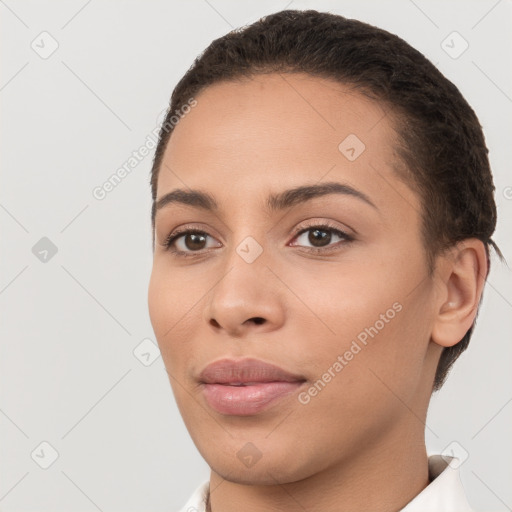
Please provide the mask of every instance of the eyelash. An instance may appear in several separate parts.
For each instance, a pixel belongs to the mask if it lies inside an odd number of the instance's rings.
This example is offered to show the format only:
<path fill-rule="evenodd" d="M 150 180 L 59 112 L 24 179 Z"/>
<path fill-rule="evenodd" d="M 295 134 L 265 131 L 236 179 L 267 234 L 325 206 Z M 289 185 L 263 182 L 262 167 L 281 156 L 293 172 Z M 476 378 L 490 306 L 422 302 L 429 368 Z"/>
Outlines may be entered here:
<path fill-rule="evenodd" d="M 193 257 L 201 254 L 208 250 L 190 251 L 182 251 L 171 248 L 173 243 L 179 238 L 188 234 L 200 234 L 210 236 L 205 231 L 193 228 L 188 229 L 185 227 L 178 231 L 170 233 L 164 242 L 164 248 L 179 257 Z M 355 238 L 327 222 L 320 224 L 315 224 L 299 228 L 293 235 L 293 240 L 294 240 L 303 234 L 316 229 L 322 231 L 330 231 L 341 238 L 345 239 L 342 245 L 350 244 Z M 317 248 L 299 246 L 301 247 L 309 252 L 314 253 L 330 252 L 341 246 L 337 245 L 328 245 L 328 246 Z"/>

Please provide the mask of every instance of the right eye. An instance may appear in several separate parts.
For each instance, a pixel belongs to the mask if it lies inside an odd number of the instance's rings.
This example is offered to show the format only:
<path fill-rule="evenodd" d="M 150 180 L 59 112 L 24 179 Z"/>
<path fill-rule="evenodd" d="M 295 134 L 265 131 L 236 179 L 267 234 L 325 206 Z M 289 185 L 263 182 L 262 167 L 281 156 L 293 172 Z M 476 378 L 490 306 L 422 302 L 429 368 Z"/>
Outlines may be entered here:
<path fill-rule="evenodd" d="M 190 256 L 203 250 L 208 248 L 205 244 L 210 235 L 203 231 L 195 229 L 184 229 L 177 232 L 172 232 L 165 241 L 164 245 L 166 249 L 178 256 Z"/>

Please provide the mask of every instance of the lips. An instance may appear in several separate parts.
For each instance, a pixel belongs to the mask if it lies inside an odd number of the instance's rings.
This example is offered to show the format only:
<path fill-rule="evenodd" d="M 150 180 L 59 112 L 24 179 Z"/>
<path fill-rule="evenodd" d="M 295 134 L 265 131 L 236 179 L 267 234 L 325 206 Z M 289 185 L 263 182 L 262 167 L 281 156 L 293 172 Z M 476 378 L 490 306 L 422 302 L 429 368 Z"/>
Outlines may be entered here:
<path fill-rule="evenodd" d="M 223 359 L 207 366 L 199 375 L 199 382 L 208 384 L 247 385 L 268 382 L 292 382 L 303 381 L 306 379 L 299 375 L 288 372 L 278 366 L 255 359 L 245 359 L 241 360 Z"/>
<path fill-rule="evenodd" d="M 218 412 L 222 414 L 246 416 L 256 414 L 263 411 L 273 403 L 295 392 L 307 380 L 300 375 L 289 372 L 275 365 L 256 359 L 244 359 L 240 360 L 224 359 L 210 364 L 200 373 L 198 380 L 202 386 L 203 395 L 209 405 Z"/>

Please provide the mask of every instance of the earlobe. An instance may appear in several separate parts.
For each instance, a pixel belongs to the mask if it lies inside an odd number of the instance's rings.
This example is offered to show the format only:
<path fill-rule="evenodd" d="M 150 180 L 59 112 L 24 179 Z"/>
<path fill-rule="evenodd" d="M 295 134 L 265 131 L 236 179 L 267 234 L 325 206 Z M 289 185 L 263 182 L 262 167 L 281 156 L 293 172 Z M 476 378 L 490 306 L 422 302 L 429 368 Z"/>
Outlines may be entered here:
<path fill-rule="evenodd" d="M 462 340 L 464 336 L 474 323 L 486 278 L 488 266 L 487 255 L 484 243 L 477 239 L 467 239 L 454 246 L 446 255 L 440 256 L 443 260 L 439 266 L 440 270 L 436 278 L 440 291 L 436 317 L 434 323 L 431 337 L 434 342 L 444 347 L 450 347 Z"/>

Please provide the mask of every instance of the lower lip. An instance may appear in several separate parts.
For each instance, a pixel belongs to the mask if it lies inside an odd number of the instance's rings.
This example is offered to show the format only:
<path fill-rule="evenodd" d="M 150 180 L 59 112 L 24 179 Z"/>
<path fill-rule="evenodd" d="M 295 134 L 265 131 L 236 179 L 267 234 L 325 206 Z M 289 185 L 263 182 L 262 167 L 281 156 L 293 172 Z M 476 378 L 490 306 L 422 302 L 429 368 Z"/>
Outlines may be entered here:
<path fill-rule="evenodd" d="M 278 400 L 296 391 L 304 382 L 287 382 L 277 381 L 275 382 L 265 382 L 244 386 L 236 386 L 217 384 L 203 384 L 203 393 L 208 404 L 214 409 L 221 414 L 245 416 L 259 413 Z"/>

